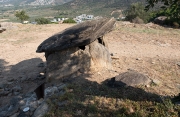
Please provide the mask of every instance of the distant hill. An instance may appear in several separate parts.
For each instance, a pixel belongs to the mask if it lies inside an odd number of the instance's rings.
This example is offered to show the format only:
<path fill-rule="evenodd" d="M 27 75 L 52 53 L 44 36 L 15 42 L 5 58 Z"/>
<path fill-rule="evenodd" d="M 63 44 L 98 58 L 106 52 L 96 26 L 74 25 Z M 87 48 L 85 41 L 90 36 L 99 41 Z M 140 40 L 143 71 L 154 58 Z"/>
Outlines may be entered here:
<path fill-rule="evenodd" d="M 55 5 L 54 9 L 59 11 L 60 15 L 64 16 L 68 16 L 84 14 L 84 13 L 88 14 L 92 14 L 97 16 L 101 16 L 110 17 L 108 16 L 121 17 L 122 15 L 122 10 L 126 9 L 128 7 L 133 3 L 139 2 L 144 3 L 145 3 L 146 0 L 74 0 L 72 1 L 62 5 L 56 6 Z"/>
<path fill-rule="evenodd" d="M 7 4 L 15 5 L 19 5 L 17 6 L 22 5 L 33 5 L 31 6 L 40 5 L 56 5 L 60 4 L 58 5 L 63 4 L 71 1 L 73 0 L 0 0 L 0 4 L 3 5 L 9 5 Z"/>

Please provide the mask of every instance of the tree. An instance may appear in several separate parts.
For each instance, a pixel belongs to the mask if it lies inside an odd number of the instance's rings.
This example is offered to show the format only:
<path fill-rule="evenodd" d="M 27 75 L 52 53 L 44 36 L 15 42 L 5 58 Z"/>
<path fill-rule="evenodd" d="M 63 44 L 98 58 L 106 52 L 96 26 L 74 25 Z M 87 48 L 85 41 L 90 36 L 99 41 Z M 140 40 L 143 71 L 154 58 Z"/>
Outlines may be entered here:
<path fill-rule="evenodd" d="M 17 11 L 15 14 L 16 17 L 22 22 L 29 19 L 29 17 L 24 10 L 20 11 Z"/>
<path fill-rule="evenodd" d="M 50 20 L 49 20 L 45 18 L 38 18 L 34 20 L 38 23 L 36 24 L 50 24 L 51 23 Z"/>
<path fill-rule="evenodd" d="M 130 21 L 134 21 L 132 20 L 136 18 L 142 19 L 146 24 L 148 21 L 150 16 L 149 12 L 145 12 L 144 8 L 145 10 L 145 8 L 143 4 L 141 3 L 135 3 L 131 4 L 131 6 L 125 11 L 126 19 L 126 20 Z"/>
<path fill-rule="evenodd" d="M 169 18 L 170 19 L 173 21 L 175 21 L 179 23 L 180 23 L 180 0 L 147 0 L 148 4 L 145 8 L 146 11 L 150 10 L 149 9 L 154 7 L 154 5 L 160 2 L 164 4 L 161 8 L 163 9 L 165 13 Z"/>

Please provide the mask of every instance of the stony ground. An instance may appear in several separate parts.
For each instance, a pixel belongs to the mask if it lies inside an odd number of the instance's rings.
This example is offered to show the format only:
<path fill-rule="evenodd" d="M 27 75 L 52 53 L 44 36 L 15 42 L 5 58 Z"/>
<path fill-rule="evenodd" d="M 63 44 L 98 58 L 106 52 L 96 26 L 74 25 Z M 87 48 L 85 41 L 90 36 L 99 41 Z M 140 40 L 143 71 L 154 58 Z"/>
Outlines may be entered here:
<path fill-rule="evenodd" d="M 129 70 L 133 70 L 139 73 L 141 73 L 149 77 L 153 82 L 152 86 L 143 87 L 144 91 L 163 96 L 172 96 L 177 95 L 180 91 L 180 38 L 180 29 L 175 29 L 162 27 L 151 23 L 139 25 L 140 24 L 133 24 L 126 22 L 117 22 L 116 26 L 113 31 L 104 36 L 108 39 L 109 45 L 109 49 L 112 54 L 113 69 L 113 73 L 109 72 L 103 72 L 93 73 L 89 76 L 86 76 L 87 81 L 94 81 L 99 85 L 107 79 L 111 78 L 117 74 L 121 74 Z M 31 92 L 40 84 L 44 81 L 45 58 L 43 53 L 40 54 L 35 52 L 37 47 L 41 42 L 54 34 L 59 32 L 68 27 L 72 26 L 74 24 L 55 24 L 47 25 L 15 24 L 9 23 L 11 24 L 5 24 L 7 30 L 0 34 L 0 81 L 1 79 L 0 86 L 0 106 L 2 106 L 9 102 L 10 99 L 20 94 L 26 94 L 27 92 Z M 7 89 L 5 91 L 1 90 L 5 88 Z"/>

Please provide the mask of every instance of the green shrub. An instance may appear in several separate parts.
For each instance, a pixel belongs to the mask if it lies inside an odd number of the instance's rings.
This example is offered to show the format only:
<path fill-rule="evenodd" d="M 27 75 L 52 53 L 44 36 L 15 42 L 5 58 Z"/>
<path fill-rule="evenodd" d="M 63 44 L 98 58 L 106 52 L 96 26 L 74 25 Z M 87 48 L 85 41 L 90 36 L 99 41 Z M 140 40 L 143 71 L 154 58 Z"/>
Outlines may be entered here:
<path fill-rule="evenodd" d="M 145 22 L 137 16 L 136 18 L 132 19 L 132 21 L 133 23 L 142 24 Z"/>
<path fill-rule="evenodd" d="M 132 4 L 125 12 L 126 18 L 125 20 L 133 22 L 131 21 L 136 18 L 137 17 L 138 17 L 144 21 L 144 23 L 147 23 L 149 21 L 150 17 L 150 12 L 147 12 L 143 9 L 145 9 L 144 5 L 141 3 L 136 3 Z"/>
<path fill-rule="evenodd" d="M 51 23 L 50 20 L 49 20 L 45 18 L 38 18 L 34 20 L 38 23 L 36 24 L 50 24 Z"/>
<path fill-rule="evenodd" d="M 155 0 L 157 1 L 153 0 L 147 0 L 147 6 L 145 8 L 146 11 L 150 10 L 149 9 L 154 7 L 156 3 L 157 4 L 159 2 L 161 2 L 161 4 L 165 4 L 161 7 L 162 9 L 163 10 L 156 12 L 158 13 L 155 13 L 156 18 L 157 17 L 161 15 L 162 16 L 167 16 L 168 18 L 166 22 L 166 25 L 169 25 L 177 27 L 180 23 L 180 1 L 178 0 Z M 174 22 L 176 22 L 175 24 L 174 26 Z"/>
<path fill-rule="evenodd" d="M 21 22 L 22 23 L 24 21 L 29 19 L 29 17 L 24 10 L 20 11 L 16 11 L 15 13 L 15 15 Z"/>
<path fill-rule="evenodd" d="M 63 23 L 77 23 L 71 18 L 68 19 L 63 21 Z"/>

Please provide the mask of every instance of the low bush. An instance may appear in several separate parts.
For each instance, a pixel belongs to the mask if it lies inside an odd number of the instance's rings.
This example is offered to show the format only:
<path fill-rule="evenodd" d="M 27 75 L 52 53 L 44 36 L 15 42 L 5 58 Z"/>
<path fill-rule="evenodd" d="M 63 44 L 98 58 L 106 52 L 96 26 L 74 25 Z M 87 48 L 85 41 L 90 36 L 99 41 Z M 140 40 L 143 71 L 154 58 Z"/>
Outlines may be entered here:
<path fill-rule="evenodd" d="M 132 23 L 143 24 L 145 22 L 137 16 L 136 18 L 132 19 Z"/>
<path fill-rule="evenodd" d="M 38 23 L 36 24 L 50 24 L 51 23 L 50 20 L 49 20 L 45 18 L 38 18 L 34 20 Z"/>
<path fill-rule="evenodd" d="M 145 9 L 144 5 L 141 3 L 136 3 L 132 4 L 125 12 L 126 18 L 125 20 L 130 21 L 132 22 L 133 18 L 135 20 L 137 20 L 137 18 L 138 16 L 138 19 L 142 19 L 144 23 L 147 23 L 149 21 L 150 17 L 150 12 L 147 12 L 143 9 Z"/>
<path fill-rule="evenodd" d="M 77 23 L 71 18 L 68 19 L 63 21 L 63 23 Z"/>

